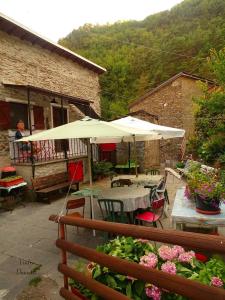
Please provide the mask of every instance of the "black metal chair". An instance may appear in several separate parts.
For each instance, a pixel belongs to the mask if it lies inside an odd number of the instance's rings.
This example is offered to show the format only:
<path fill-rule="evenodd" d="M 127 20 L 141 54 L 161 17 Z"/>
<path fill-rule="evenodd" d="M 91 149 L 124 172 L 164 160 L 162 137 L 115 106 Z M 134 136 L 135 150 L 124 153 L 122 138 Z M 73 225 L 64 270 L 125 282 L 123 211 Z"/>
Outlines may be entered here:
<path fill-rule="evenodd" d="M 123 202 L 119 200 L 103 199 L 98 199 L 98 202 L 103 219 L 103 220 L 111 222 L 126 223 L 126 217 L 124 213 L 124 206 Z"/>
<path fill-rule="evenodd" d="M 121 187 L 128 186 L 132 185 L 132 183 L 130 179 L 118 179 L 111 182 L 111 188 L 117 187 Z"/>

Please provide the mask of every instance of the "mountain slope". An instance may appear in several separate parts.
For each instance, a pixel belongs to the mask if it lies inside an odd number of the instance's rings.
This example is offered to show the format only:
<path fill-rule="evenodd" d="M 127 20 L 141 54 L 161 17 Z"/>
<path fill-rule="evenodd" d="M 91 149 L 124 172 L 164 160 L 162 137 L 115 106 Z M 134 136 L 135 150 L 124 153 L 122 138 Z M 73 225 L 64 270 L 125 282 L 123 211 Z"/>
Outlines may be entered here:
<path fill-rule="evenodd" d="M 212 76 L 206 62 L 206 58 L 211 48 L 220 49 L 225 46 L 225 0 L 184 0 L 181 4 L 177 5 L 169 11 L 165 11 L 148 17 L 142 21 L 134 21 L 118 22 L 112 25 L 95 26 L 87 24 L 77 30 L 73 30 L 69 35 L 59 41 L 60 44 L 82 55 L 107 68 L 108 72 L 101 77 L 102 97 L 102 113 L 105 118 L 109 118 L 121 115 L 127 112 L 128 104 L 151 88 L 178 72 L 184 71 L 211 78 Z"/>

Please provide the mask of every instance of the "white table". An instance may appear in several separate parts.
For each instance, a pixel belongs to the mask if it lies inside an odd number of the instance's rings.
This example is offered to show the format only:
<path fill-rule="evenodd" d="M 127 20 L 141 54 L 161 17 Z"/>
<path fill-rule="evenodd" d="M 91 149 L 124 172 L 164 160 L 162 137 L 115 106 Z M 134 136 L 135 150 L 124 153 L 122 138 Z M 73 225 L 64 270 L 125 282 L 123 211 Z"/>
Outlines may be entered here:
<path fill-rule="evenodd" d="M 171 218 L 172 216 L 172 221 L 174 225 L 177 229 L 182 229 L 183 225 L 184 224 L 188 223 L 190 224 L 194 224 L 200 226 L 220 227 L 224 227 L 225 225 L 225 206 L 223 203 L 221 206 L 221 213 L 217 215 L 206 215 L 196 212 L 195 207 L 195 203 L 191 200 L 187 199 L 184 194 L 185 188 L 185 187 L 178 189 L 176 195 L 173 208 Z"/>
<path fill-rule="evenodd" d="M 136 175 L 121 175 L 114 177 L 113 177 L 112 181 L 122 179 L 130 179 L 133 184 L 142 185 L 158 185 L 158 184 L 163 177 L 162 175 L 153 175 L 139 174 L 137 178 Z"/>
<path fill-rule="evenodd" d="M 124 211 L 126 212 L 130 212 L 134 211 L 139 208 L 147 208 L 150 204 L 149 196 L 150 194 L 150 190 L 143 187 L 131 186 L 129 187 L 121 187 L 109 188 L 102 190 L 98 196 L 99 199 L 103 199 L 120 200 L 123 202 L 124 206 Z M 117 209 L 115 205 L 115 210 Z M 118 209 L 119 211 L 119 206 Z"/>

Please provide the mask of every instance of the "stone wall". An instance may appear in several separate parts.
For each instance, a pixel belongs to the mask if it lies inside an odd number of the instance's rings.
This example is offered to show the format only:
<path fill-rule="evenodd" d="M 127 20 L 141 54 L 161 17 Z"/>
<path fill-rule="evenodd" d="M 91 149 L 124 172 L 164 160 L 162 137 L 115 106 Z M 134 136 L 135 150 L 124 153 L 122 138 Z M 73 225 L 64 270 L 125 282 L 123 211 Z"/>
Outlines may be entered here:
<path fill-rule="evenodd" d="M 98 74 L 84 67 L 73 61 L 48 50 L 44 49 L 39 46 L 18 38 L 8 34 L 0 30 L 0 62 L 0 82 L 5 81 L 20 84 L 28 84 L 51 90 L 92 101 L 94 102 L 92 105 L 96 112 L 100 114 L 99 79 Z M 2 90 L 0 90 L 0 95 L 2 95 Z"/>
<path fill-rule="evenodd" d="M 99 78 L 98 74 L 82 66 L 71 60 L 50 51 L 39 46 L 0 31 L 0 96 L 0 100 L 15 101 L 23 101 L 27 104 L 27 91 L 22 89 L 7 87 L 1 83 L 4 82 L 19 84 L 28 84 L 42 88 L 92 101 L 93 101 L 92 107 L 100 115 Z M 61 99 L 44 95 L 32 91 L 30 95 L 31 109 L 33 104 L 44 107 L 44 114 L 45 130 L 52 127 L 51 101 L 54 99 L 57 104 L 61 105 Z M 0 167 L 10 164 L 8 130 L 0 131 Z M 68 108 L 69 116 L 69 122 L 83 118 L 83 114 L 71 104 L 64 100 L 63 105 Z M 19 168 L 17 173 L 21 174 L 25 172 L 25 176 L 30 178 L 31 170 L 23 171 L 23 168 Z M 63 170 L 62 163 L 58 166 L 49 168 L 54 172 Z M 39 171 L 44 174 L 46 171 Z M 26 166 L 27 169 L 32 167 Z M 46 164 L 46 168 L 49 169 Z"/>
<path fill-rule="evenodd" d="M 134 112 L 139 110 L 143 110 L 147 112 L 158 116 L 158 123 L 161 125 L 185 129 L 188 137 L 193 134 L 194 128 L 194 109 L 192 99 L 195 96 L 201 94 L 201 90 L 198 85 L 196 80 L 184 77 L 178 77 L 177 79 L 168 84 L 161 88 L 157 91 L 149 95 L 140 102 L 134 105 L 130 108 L 130 112 Z M 169 165 L 174 165 L 175 161 L 179 160 L 180 154 L 180 147 L 182 140 L 180 137 L 175 139 L 166 140 L 164 141 L 160 141 L 159 147 L 160 153 L 160 162 Z M 149 146 L 149 151 L 151 151 Z"/>

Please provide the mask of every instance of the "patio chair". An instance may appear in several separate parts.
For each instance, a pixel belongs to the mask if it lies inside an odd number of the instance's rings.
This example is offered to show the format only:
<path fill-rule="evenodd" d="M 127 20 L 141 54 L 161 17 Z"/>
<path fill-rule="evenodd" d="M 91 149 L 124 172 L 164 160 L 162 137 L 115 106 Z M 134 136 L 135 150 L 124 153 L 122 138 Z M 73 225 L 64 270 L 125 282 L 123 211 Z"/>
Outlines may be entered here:
<path fill-rule="evenodd" d="M 132 185 L 132 183 L 130 179 L 118 179 L 111 182 L 111 188 L 117 187 L 121 187 L 128 186 Z"/>
<path fill-rule="evenodd" d="M 166 188 L 166 182 L 168 173 L 166 170 L 165 175 L 160 181 L 158 185 L 153 191 L 152 197 L 155 198 L 159 199 L 164 198 L 166 201 L 168 205 L 169 203 L 169 201 L 168 192 Z"/>
<path fill-rule="evenodd" d="M 126 222 L 126 218 L 124 212 L 124 207 L 123 202 L 119 200 L 103 199 L 98 199 L 98 202 L 103 219 L 105 221 L 113 222 L 124 223 Z"/>
<path fill-rule="evenodd" d="M 157 223 L 158 221 L 162 229 L 163 227 L 163 226 L 160 220 L 163 215 L 164 211 L 165 201 L 164 197 L 160 199 L 156 199 L 151 202 L 151 211 L 146 211 L 137 215 L 136 214 L 135 221 L 142 226 L 143 222 L 152 223 L 154 227 L 157 227 Z"/>
<path fill-rule="evenodd" d="M 160 175 L 160 171 L 157 169 L 150 169 L 146 171 L 146 175 Z"/>
<path fill-rule="evenodd" d="M 66 215 L 69 216 L 79 218 L 84 218 L 85 201 L 85 198 L 81 198 L 77 199 L 72 199 L 67 201 L 66 208 Z M 78 208 L 83 208 L 83 210 L 82 215 L 80 212 L 76 211 L 70 212 L 70 210 L 73 210 Z M 78 231 L 78 226 L 77 228 L 77 233 Z"/>

